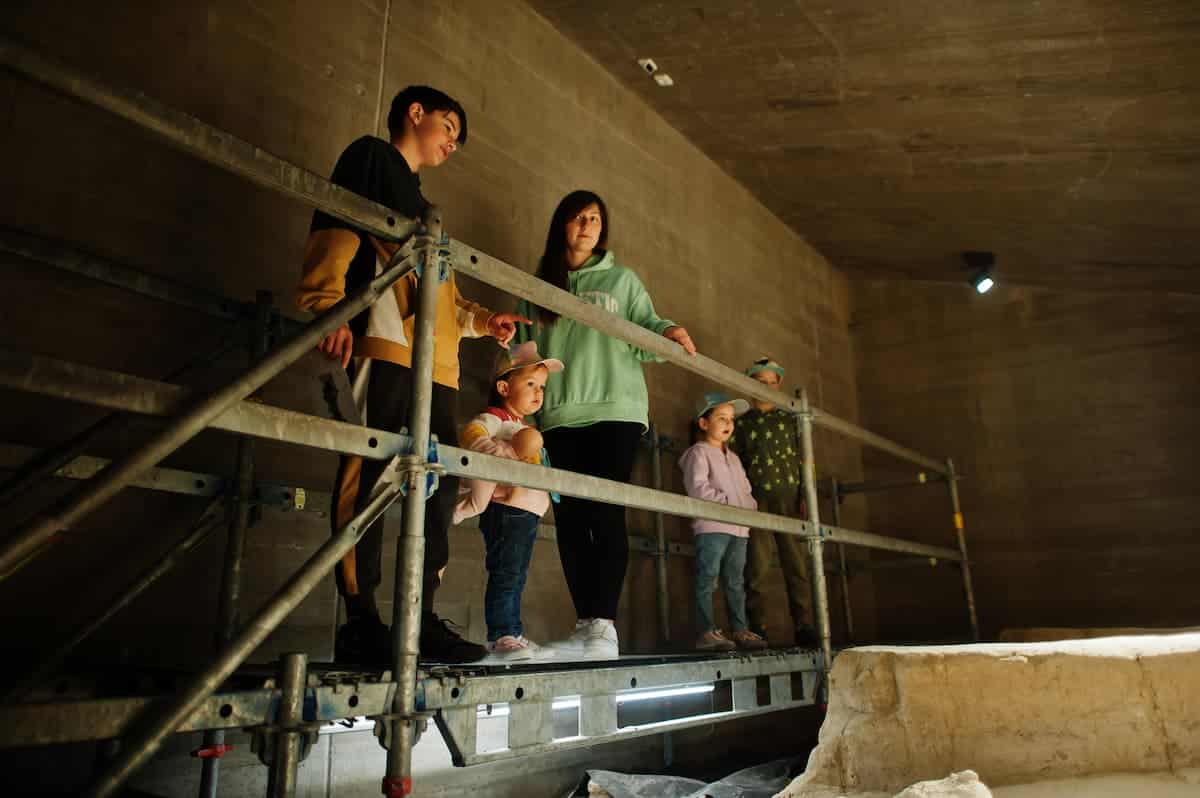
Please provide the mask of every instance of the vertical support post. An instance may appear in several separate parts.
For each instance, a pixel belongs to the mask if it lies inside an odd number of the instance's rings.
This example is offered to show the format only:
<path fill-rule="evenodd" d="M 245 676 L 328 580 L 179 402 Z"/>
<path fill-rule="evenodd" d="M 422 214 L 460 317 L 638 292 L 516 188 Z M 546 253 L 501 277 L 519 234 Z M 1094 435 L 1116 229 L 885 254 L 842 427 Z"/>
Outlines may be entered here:
<path fill-rule="evenodd" d="M 973 642 L 980 638 L 973 584 L 965 537 L 965 527 L 957 485 L 957 476 L 952 458 L 947 458 L 946 462 L 947 472 L 947 484 L 952 507 L 953 517 L 958 547 L 962 559 L 960 564 Z"/>
<path fill-rule="evenodd" d="M 817 625 L 823 661 L 822 666 L 827 679 L 832 663 L 832 654 L 827 589 L 824 565 L 823 541 L 819 536 L 808 540 L 815 601 L 814 614 Z M 806 391 L 802 391 L 800 418 L 804 484 L 806 501 L 809 511 L 809 520 L 815 532 L 820 535 L 820 516 L 812 434 L 813 416 Z"/>
<path fill-rule="evenodd" d="M 667 644 L 671 641 L 667 561 L 668 552 L 662 512 L 653 513 L 656 542 L 656 594 L 660 643 Z M 651 445 L 652 487 L 657 491 L 663 490 L 663 484 L 661 458 L 661 440 L 656 425 L 650 423 L 649 430 Z"/>
<path fill-rule="evenodd" d="M 280 664 L 279 681 L 281 695 L 279 708 L 275 721 L 280 730 L 276 735 L 274 753 L 267 790 L 268 798 L 294 798 L 297 788 L 300 757 L 301 733 L 297 726 L 303 721 L 303 707 L 307 678 L 307 655 L 302 653 L 290 653 L 282 656 Z"/>
<path fill-rule="evenodd" d="M 854 643 L 854 632 L 852 606 L 849 588 L 849 583 L 844 544 L 836 544 L 838 559 L 839 578 L 846 632 L 847 642 Z M 840 527 L 840 503 L 841 499 L 840 482 L 835 476 L 830 479 L 832 501 L 831 510 L 832 522 L 834 526 Z"/>
<path fill-rule="evenodd" d="M 406 476 L 407 482 L 403 519 L 403 531 L 397 542 L 397 548 L 392 625 L 394 665 L 393 672 L 397 684 L 391 709 L 387 769 L 382 785 L 382 793 L 389 798 L 404 798 L 412 793 L 412 748 L 416 739 L 415 719 L 416 681 L 422 608 L 422 586 L 425 544 L 424 529 L 427 496 L 426 475 L 430 441 L 435 313 L 439 281 L 438 244 L 442 235 L 442 221 L 436 207 L 430 206 L 423 215 L 424 233 L 435 242 L 420 255 L 423 267 L 419 281 L 419 296 L 414 328 L 412 369 L 413 395 L 409 427 L 413 440 L 411 467 Z"/>
<path fill-rule="evenodd" d="M 234 492 L 229 498 L 229 522 L 218 604 L 215 650 L 219 651 L 227 645 L 237 631 L 241 583 L 241 573 L 246 534 L 251 510 L 250 501 L 254 488 L 254 439 L 248 436 L 240 436 L 237 442 Z M 256 365 L 269 348 L 269 331 L 273 302 L 273 293 L 261 290 L 257 292 L 254 323 L 251 327 L 248 343 L 250 366 Z M 203 758 L 199 798 L 216 798 L 219 779 L 220 756 Z M 204 733 L 203 748 L 217 749 L 224 744 L 224 730 L 209 730 Z"/>

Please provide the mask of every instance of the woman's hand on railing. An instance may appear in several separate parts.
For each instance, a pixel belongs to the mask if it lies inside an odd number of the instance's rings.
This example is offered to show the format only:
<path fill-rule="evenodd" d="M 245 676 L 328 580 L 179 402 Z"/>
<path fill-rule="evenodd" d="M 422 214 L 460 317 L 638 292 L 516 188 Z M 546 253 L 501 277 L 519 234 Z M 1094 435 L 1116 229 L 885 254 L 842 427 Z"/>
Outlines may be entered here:
<path fill-rule="evenodd" d="M 318 350 L 323 352 L 332 360 L 340 360 L 343 368 L 347 368 L 352 357 L 353 341 L 353 335 L 348 326 L 343 325 L 327 336 L 317 345 Z"/>
<path fill-rule="evenodd" d="M 487 326 L 488 334 L 495 338 L 502 347 L 507 348 L 516 331 L 516 324 L 520 323 L 527 324 L 532 324 L 531 320 L 523 316 L 512 313 L 495 313 L 488 319 Z"/>
<path fill-rule="evenodd" d="M 662 332 L 663 336 L 679 344 L 690 355 L 695 355 L 697 351 L 696 347 L 686 329 L 678 325 L 669 327 Z"/>

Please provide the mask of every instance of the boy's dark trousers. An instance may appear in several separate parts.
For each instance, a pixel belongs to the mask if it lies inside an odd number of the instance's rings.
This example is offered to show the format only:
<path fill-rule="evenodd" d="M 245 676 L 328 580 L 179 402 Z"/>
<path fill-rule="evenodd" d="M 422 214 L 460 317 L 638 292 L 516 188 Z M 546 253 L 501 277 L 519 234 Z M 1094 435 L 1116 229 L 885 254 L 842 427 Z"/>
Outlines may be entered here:
<path fill-rule="evenodd" d="M 335 570 L 338 591 L 346 601 L 348 615 L 352 618 L 362 615 L 378 614 L 374 591 L 380 586 L 384 519 L 380 517 L 367 530 Z M 412 371 L 408 367 L 374 359 L 370 365 L 364 425 L 397 433 L 408 424 L 412 401 Z M 440 583 L 439 572 L 449 560 L 448 533 L 457 496 L 458 478 L 442 475 L 436 493 L 426 502 L 424 570 L 422 593 L 423 616 L 428 618 L 433 610 L 434 595 Z M 335 486 L 332 527 L 334 534 L 367 505 L 373 486 L 388 464 L 388 460 L 343 456 L 340 463 Z M 455 412 L 458 392 L 452 388 L 434 383 L 431 413 L 431 431 L 441 441 L 453 444 L 456 440 Z M 402 499 L 395 506 L 402 507 Z"/>
<path fill-rule="evenodd" d="M 537 514 L 526 510 L 493 502 L 482 513 L 479 524 L 485 543 L 488 580 L 485 592 L 485 618 L 488 630 L 488 641 L 493 642 L 504 636 L 522 637 L 523 633 L 521 614 L 521 600 L 529 569 L 539 518 Z"/>
<path fill-rule="evenodd" d="M 766 632 L 769 609 L 772 603 L 768 592 L 773 549 L 778 549 L 780 565 L 783 573 L 793 627 L 811 626 L 808 609 L 811 599 L 807 541 L 801 537 L 751 528 L 745 568 L 746 607 L 750 629 L 760 633 Z M 789 486 L 781 490 L 754 490 L 759 511 L 793 517 L 807 517 L 803 510 L 799 486 Z"/>

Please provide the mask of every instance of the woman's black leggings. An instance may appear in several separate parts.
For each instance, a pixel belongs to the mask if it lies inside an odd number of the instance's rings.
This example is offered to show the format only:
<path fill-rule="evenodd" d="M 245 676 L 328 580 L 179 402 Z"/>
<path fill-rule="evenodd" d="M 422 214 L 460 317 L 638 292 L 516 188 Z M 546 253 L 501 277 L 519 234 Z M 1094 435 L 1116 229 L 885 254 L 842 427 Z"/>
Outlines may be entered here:
<path fill-rule="evenodd" d="M 558 547 L 565 578 L 579 618 L 615 618 L 627 567 L 628 549 L 625 507 L 563 496 L 554 509 Z M 544 440 L 553 467 L 628 483 L 643 427 L 640 423 L 608 421 L 575 428 L 555 428 L 544 433 Z"/>

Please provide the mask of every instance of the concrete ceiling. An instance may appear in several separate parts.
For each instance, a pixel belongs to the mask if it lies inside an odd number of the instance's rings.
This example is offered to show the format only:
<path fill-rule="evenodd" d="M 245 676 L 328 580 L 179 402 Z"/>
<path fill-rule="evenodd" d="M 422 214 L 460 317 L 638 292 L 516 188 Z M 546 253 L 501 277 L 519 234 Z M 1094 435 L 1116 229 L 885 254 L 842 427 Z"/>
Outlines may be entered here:
<path fill-rule="evenodd" d="M 995 251 L 998 279 L 1015 284 L 1200 293 L 1200 1 L 1180 0 L 802 0 L 654 2 L 530 0 L 537 10 L 628 86 L 833 261 L 853 275 L 934 280 L 965 279 L 958 254 L 967 249 Z M 648 56 L 676 81 L 673 88 L 658 88 L 635 61 Z"/>

